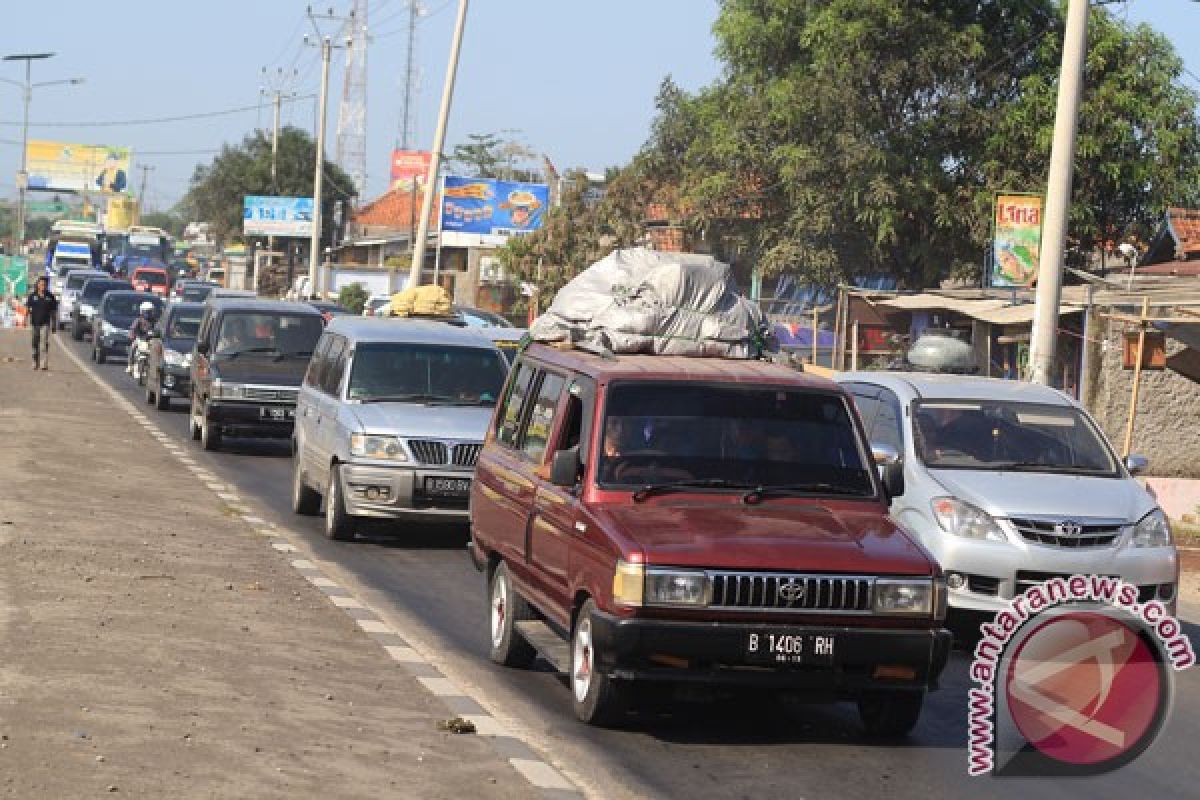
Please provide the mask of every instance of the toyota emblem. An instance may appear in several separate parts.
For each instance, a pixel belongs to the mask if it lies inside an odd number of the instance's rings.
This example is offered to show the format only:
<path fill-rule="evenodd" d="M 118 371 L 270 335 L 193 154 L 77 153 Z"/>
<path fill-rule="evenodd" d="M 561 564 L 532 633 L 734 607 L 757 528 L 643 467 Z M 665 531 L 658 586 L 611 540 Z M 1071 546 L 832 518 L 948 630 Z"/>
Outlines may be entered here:
<path fill-rule="evenodd" d="M 804 584 L 794 579 L 779 584 L 778 591 L 779 597 L 789 606 L 804 599 L 806 592 L 806 588 Z"/>
<path fill-rule="evenodd" d="M 1055 530 L 1057 534 L 1070 537 L 1078 537 L 1083 531 L 1083 526 L 1075 520 L 1065 520 L 1055 525 Z"/>

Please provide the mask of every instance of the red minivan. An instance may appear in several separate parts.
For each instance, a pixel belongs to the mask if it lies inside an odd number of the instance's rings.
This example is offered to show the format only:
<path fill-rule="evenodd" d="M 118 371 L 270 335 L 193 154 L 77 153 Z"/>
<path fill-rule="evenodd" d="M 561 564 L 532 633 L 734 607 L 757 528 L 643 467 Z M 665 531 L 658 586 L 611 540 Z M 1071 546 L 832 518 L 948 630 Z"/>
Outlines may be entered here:
<path fill-rule="evenodd" d="M 637 683 L 763 686 L 819 699 L 856 701 L 866 730 L 879 735 L 902 735 L 915 726 L 924 698 L 946 663 L 951 639 L 944 627 L 946 592 L 940 570 L 925 550 L 888 517 L 886 497 L 903 491 L 895 453 L 870 451 L 849 400 L 835 384 L 766 362 L 639 355 L 608 357 L 534 344 L 516 359 L 477 466 L 470 497 L 472 558 L 488 577 L 491 659 L 508 666 L 528 666 L 539 652 L 568 675 L 576 715 L 591 724 L 618 723 Z"/>
<path fill-rule="evenodd" d="M 160 297 L 166 298 L 169 286 L 169 276 L 165 269 L 149 267 L 138 267 L 131 273 L 131 282 L 136 290 L 155 294 Z"/>

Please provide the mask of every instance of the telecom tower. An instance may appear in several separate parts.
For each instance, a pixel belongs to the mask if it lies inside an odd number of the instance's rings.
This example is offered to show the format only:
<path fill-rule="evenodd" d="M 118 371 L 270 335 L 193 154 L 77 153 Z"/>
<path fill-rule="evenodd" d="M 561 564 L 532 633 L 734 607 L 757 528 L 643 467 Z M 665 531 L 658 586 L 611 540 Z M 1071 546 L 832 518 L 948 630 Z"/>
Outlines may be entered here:
<path fill-rule="evenodd" d="M 404 92 L 398 145 L 400 149 L 411 150 L 415 136 L 415 110 L 414 103 L 418 77 L 415 62 L 416 34 L 418 21 L 423 11 L 419 0 L 409 0 L 409 17 L 408 21 L 406 65 L 404 83 Z"/>
<path fill-rule="evenodd" d="M 352 10 L 346 22 L 345 33 L 347 44 L 344 85 L 338 113 L 336 148 L 336 162 L 352 179 L 361 198 L 366 193 L 366 127 L 367 105 L 367 14 L 368 0 L 354 0 Z"/>

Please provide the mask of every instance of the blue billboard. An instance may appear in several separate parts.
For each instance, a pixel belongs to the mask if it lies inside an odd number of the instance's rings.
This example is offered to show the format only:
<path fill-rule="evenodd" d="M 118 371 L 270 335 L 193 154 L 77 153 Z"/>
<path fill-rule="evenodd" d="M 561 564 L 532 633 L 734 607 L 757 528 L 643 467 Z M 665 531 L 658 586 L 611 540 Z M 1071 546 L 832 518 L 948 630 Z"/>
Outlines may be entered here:
<path fill-rule="evenodd" d="M 312 236 L 312 229 L 314 205 L 311 197 L 305 197 L 244 196 L 243 234 L 257 236 L 308 237 Z"/>
<path fill-rule="evenodd" d="M 508 236 L 524 234 L 538 229 L 542 226 L 549 203 L 549 187 L 543 184 L 448 176 L 444 180 L 441 216 L 442 231 L 486 235 Z"/>

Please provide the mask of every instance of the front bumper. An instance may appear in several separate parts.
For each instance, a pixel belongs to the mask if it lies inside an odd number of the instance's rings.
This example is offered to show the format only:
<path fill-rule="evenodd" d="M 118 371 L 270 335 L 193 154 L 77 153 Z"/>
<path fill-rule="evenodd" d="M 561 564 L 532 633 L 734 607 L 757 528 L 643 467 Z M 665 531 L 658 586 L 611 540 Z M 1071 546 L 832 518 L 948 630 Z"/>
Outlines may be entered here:
<path fill-rule="evenodd" d="M 847 698 L 872 689 L 932 689 L 947 661 L 952 639 L 950 632 L 943 629 L 891 629 L 832 626 L 676 621 L 638 618 L 626 619 L 596 610 L 592 615 L 594 651 L 598 667 L 614 678 L 639 681 L 695 682 L 800 690 L 828 697 Z M 796 632 L 835 637 L 834 659 L 831 666 L 776 667 L 747 664 L 745 650 L 748 635 L 765 631 Z M 910 670 L 911 677 L 885 677 Z"/>
<path fill-rule="evenodd" d="M 1164 602 L 1174 604 L 1179 570 L 1175 548 L 1134 548 L 1126 545 L 1128 530 L 1111 546 L 1088 548 L 1070 548 L 1031 543 L 1006 530 L 1011 542 L 1003 543 L 965 539 L 940 532 L 921 538 L 946 573 L 958 573 L 964 576 L 967 585 L 948 590 L 948 605 L 954 609 L 995 613 L 1007 608 L 1012 598 L 1020 594 L 1036 582 L 1055 576 L 1069 576 L 1074 574 L 1116 576 L 1137 587 L 1144 595 L 1143 602 L 1156 596 Z"/>
<path fill-rule="evenodd" d="M 163 364 L 160 368 L 159 390 L 165 396 L 190 397 L 190 371 L 189 367 L 175 366 Z"/>
<path fill-rule="evenodd" d="M 213 425 L 223 434 L 236 437 L 265 438 L 290 438 L 294 427 L 295 404 L 242 402 L 210 400 L 207 406 L 209 424 Z M 283 416 L 273 416 L 271 411 L 264 412 L 264 410 L 274 410 Z"/>
<path fill-rule="evenodd" d="M 96 332 L 95 340 L 98 348 L 102 349 L 107 353 L 115 353 L 128 355 L 130 343 L 129 335 L 125 332 L 109 333 L 102 333 Z"/>
<path fill-rule="evenodd" d="M 468 517 L 467 497 L 451 498 L 428 495 L 423 490 L 426 478 L 471 479 L 473 471 L 415 467 L 411 465 L 392 466 L 356 464 L 352 462 L 341 464 L 342 495 L 348 514 L 366 517 L 415 519 L 429 521 L 465 521 Z"/>

